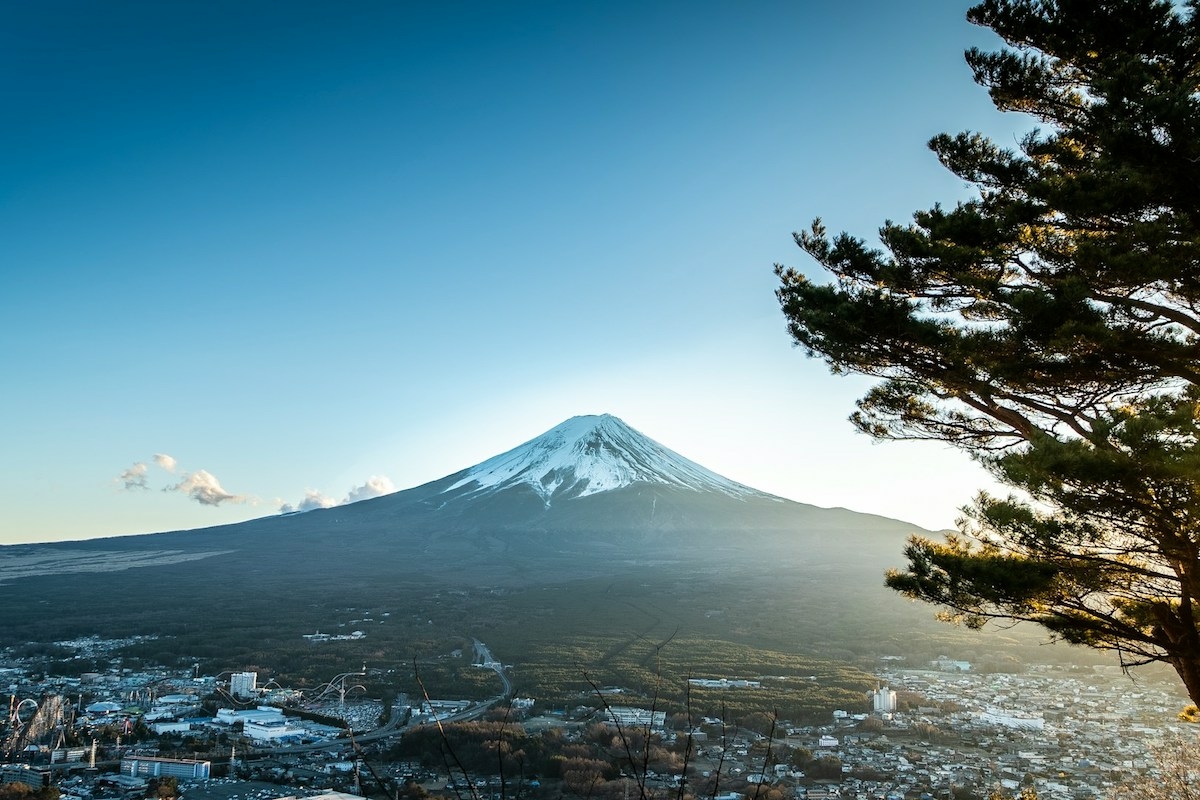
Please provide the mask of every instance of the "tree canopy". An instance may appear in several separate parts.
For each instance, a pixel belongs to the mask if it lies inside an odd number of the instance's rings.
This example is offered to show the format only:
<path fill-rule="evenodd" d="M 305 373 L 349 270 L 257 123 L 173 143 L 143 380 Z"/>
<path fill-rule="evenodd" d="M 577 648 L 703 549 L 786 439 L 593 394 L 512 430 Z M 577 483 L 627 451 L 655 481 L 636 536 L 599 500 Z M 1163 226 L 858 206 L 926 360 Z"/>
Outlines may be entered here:
<path fill-rule="evenodd" d="M 859 373 L 880 379 L 858 403 L 851 421 L 874 438 L 942 440 L 963 448 L 1019 493 L 1005 499 L 981 494 L 966 511 L 959 534 L 941 542 L 915 536 L 906 547 L 908 567 L 887 576 L 891 588 L 941 606 L 946 616 L 976 627 L 993 618 L 1034 621 L 1065 641 L 1118 651 L 1125 666 L 1162 660 L 1176 669 L 1192 699 L 1200 703 L 1200 217 L 1200 0 L 985 0 L 969 10 L 968 20 L 991 29 L 1008 45 L 996 52 L 967 50 L 966 63 L 999 109 L 1032 115 L 1041 125 L 1009 149 L 975 132 L 936 135 L 928 144 L 942 164 L 973 187 L 971 200 L 915 212 L 911 224 L 884 223 L 877 248 L 845 233 L 831 237 L 819 220 L 795 237 L 797 244 L 835 277 L 832 283 L 812 282 L 797 270 L 777 265 L 778 296 L 794 341 L 839 373 Z"/>

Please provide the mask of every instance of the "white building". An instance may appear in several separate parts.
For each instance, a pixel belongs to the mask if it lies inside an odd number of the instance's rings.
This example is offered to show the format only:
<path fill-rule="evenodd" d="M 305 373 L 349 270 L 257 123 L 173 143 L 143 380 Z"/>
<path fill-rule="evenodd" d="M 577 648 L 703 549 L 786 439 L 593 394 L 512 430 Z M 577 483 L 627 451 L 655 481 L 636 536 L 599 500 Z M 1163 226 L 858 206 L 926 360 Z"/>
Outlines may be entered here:
<path fill-rule="evenodd" d="M 930 666 L 934 669 L 945 672 L 968 672 L 972 669 L 970 662 L 949 659 L 946 655 L 942 655 L 930 662 Z"/>
<path fill-rule="evenodd" d="M 168 694 L 157 698 L 156 704 L 170 706 L 185 706 L 198 704 L 198 696 L 191 694 Z"/>
<path fill-rule="evenodd" d="M 91 715 L 101 716 L 115 713 L 123 708 L 121 704 L 109 701 L 104 701 L 91 704 L 85 708 L 86 712 Z"/>
<path fill-rule="evenodd" d="M 279 708 L 268 706 L 260 706 L 255 709 L 232 709 L 226 708 L 218 709 L 214 723 L 233 726 L 238 723 L 254 722 L 260 724 L 285 723 L 283 712 Z"/>
<path fill-rule="evenodd" d="M 14 783 L 24 784 L 35 790 L 51 785 L 51 772 L 47 769 L 34 768 L 28 765 L 6 764 L 0 766 L 0 785 Z"/>
<path fill-rule="evenodd" d="M 244 722 L 243 735 L 255 742 L 261 742 L 276 741 L 283 738 L 294 736 L 300 736 L 304 734 L 305 730 L 293 726 L 284 721 L 258 722 L 248 720 Z"/>
<path fill-rule="evenodd" d="M 240 672 L 232 673 L 230 679 L 230 693 L 236 698 L 248 699 L 256 696 L 257 692 L 257 672 Z"/>
<path fill-rule="evenodd" d="M 331 791 L 320 794 L 307 796 L 307 800 L 361 800 L 360 796 L 341 792 Z M 298 800 L 296 795 L 280 798 L 278 800 Z"/>
<path fill-rule="evenodd" d="M 747 679 L 730 679 L 726 678 L 716 679 L 707 679 L 691 678 L 688 682 L 694 686 L 704 688 L 724 689 L 735 688 L 761 688 L 761 682 Z"/>
<path fill-rule="evenodd" d="M 1044 730 L 1045 723 L 1044 718 L 1023 716 L 1010 713 L 1003 710 L 989 708 L 985 711 L 980 713 L 978 718 L 981 723 L 1022 730 L 1040 731 Z"/>
<path fill-rule="evenodd" d="M 463 711 L 470 707 L 472 701 L 468 700 L 429 700 L 422 703 L 418 709 L 419 713 L 427 716 L 446 715 L 452 714 Z"/>
<path fill-rule="evenodd" d="M 206 780 L 210 778 L 211 768 L 211 762 L 188 759 L 155 758 L 143 757 L 126 757 L 121 760 L 121 774 L 128 776 L 173 776 L 177 778 Z"/>
<path fill-rule="evenodd" d="M 873 694 L 873 711 L 882 713 L 893 712 L 897 709 L 897 696 L 895 690 L 890 690 L 886 685 L 881 688 L 876 690 Z"/>
<path fill-rule="evenodd" d="M 606 709 L 605 723 L 623 728 L 645 728 L 661 730 L 665 727 L 666 712 L 660 711 L 652 711 L 645 709 L 629 707 L 612 706 Z"/>

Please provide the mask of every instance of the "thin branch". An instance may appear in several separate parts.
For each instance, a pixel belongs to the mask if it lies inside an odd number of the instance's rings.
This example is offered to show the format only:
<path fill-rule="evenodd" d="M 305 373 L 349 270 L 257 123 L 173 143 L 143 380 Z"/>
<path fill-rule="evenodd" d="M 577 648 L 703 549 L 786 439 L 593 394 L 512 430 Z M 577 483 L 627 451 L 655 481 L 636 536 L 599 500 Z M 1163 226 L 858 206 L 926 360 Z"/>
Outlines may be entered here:
<path fill-rule="evenodd" d="M 766 777 L 767 770 L 772 750 L 778 717 L 778 709 L 773 709 L 769 731 L 767 739 L 767 744 L 759 777 L 759 781 L 755 789 L 753 800 L 757 800 Z"/>
<path fill-rule="evenodd" d="M 443 746 L 443 760 L 449 757 L 460 772 L 473 800 L 480 800 L 479 796 L 469 775 L 450 743 L 440 719 L 435 712 L 433 718 Z M 421 678 L 415 657 L 413 661 L 414 676 L 426 703 L 432 709 L 431 699 Z M 454 792 L 462 799 L 456 783 Z M 451 776 L 451 771 L 447 763 L 447 774 Z"/>

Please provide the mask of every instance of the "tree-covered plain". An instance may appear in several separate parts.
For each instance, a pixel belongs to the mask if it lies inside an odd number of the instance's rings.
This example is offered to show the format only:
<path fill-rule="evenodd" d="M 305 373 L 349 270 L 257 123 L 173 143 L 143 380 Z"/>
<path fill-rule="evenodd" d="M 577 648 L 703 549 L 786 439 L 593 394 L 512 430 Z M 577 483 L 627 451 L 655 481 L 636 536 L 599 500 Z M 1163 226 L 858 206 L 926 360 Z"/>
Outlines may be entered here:
<path fill-rule="evenodd" d="M 695 690 L 692 700 L 696 712 L 716 716 L 723 705 L 730 720 L 773 709 L 802 719 L 838 708 L 865 708 L 865 694 L 884 654 L 919 665 L 943 655 L 968 660 L 986 669 L 1019 670 L 1024 661 L 1039 662 L 1072 654 L 1041 646 L 1037 636 L 992 635 L 984 640 L 940 625 L 878 584 L 847 587 L 845 575 L 764 566 L 729 567 L 725 575 L 659 567 L 622 568 L 621 575 L 522 587 L 451 586 L 432 580 L 325 584 L 319 573 L 302 586 L 259 582 L 257 592 L 213 583 L 211 574 L 198 565 L 175 569 L 168 591 L 129 570 L 118 592 L 107 574 L 52 577 L 0 586 L 0 645 L 41 674 L 74 675 L 116 667 L 210 676 L 237 669 L 258 671 L 260 682 L 311 691 L 340 673 L 367 669 L 354 696 L 419 698 L 418 674 L 432 697 L 492 698 L 501 687 L 493 671 L 471 666 L 472 639 L 479 638 L 508 666 L 515 692 L 536 698 L 542 708 L 566 709 L 597 704 L 589 680 L 601 686 L 622 685 L 639 702 L 650 702 L 657 688 L 660 703 L 674 711 L 684 708 L 687 678 L 754 678 L 771 675 L 762 689 Z M 92 635 L 137 638 L 110 652 L 79 658 L 57 641 Z M 361 629 L 363 638 L 319 641 L 304 637 L 317 631 L 341 634 Z"/>

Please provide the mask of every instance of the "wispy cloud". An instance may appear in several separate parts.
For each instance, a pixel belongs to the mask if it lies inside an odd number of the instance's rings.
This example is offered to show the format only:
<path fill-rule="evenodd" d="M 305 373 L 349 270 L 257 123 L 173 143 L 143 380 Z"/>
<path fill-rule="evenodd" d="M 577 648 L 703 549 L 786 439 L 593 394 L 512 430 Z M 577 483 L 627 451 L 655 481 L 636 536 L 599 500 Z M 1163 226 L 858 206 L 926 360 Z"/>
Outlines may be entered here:
<path fill-rule="evenodd" d="M 339 501 L 316 490 L 307 490 L 303 500 L 295 504 L 281 502 L 279 507 L 280 513 L 293 513 L 333 507 L 381 496 L 393 492 L 395 488 L 390 479 L 385 476 L 371 476 L 366 482 L 351 489 L 347 496 Z"/>
<path fill-rule="evenodd" d="M 175 458 L 167 454 L 159 453 L 153 455 L 154 462 L 160 467 L 166 471 L 172 473 L 176 472 L 177 462 Z"/>
<path fill-rule="evenodd" d="M 122 472 L 115 480 L 123 484 L 124 489 L 128 490 L 141 489 L 148 489 L 147 471 L 149 467 L 143 462 L 137 462 Z"/>
<path fill-rule="evenodd" d="M 187 495 L 197 502 L 205 505 L 218 506 L 224 503 L 245 503 L 250 499 L 246 496 L 233 494 L 225 490 L 215 476 L 205 470 L 201 469 L 191 473 L 184 474 L 182 480 L 175 484 L 164 488 L 163 491 L 181 492 Z"/>

